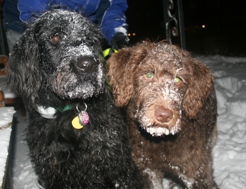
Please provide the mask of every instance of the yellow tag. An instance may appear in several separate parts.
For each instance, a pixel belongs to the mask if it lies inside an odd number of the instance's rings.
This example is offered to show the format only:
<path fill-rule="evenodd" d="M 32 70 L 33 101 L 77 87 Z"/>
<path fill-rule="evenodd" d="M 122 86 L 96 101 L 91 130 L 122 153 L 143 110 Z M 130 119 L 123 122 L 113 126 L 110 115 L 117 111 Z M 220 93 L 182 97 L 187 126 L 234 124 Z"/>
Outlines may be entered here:
<path fill-rule="evenodd" d="M 79 117 L 77 115 L 72 121 L 72 126 L 76 129 L 82 129 L 83 128 L 83 124 L 82 126 L 79 121 Z"/>

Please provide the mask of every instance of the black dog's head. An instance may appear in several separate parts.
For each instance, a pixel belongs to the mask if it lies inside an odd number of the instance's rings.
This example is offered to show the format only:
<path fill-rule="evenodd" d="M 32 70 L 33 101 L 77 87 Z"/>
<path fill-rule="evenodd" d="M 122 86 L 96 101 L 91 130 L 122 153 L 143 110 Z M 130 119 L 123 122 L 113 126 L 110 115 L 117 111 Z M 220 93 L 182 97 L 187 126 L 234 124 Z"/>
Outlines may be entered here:
<path fill-rule="evenodd" d="M 21 95 L 28 104 L 27 106 L 45 105 L 54 98 L 61 99 L 70 99 L 81 98 L 85 99 L 98 94 L 102 91 L 104 80 L 103 75 L 102 60 L 100 42 L 101 36 L 98 28 L 84 17 L 76 12 L 61 10 L 56 9 L 45 13 L 34 21 L 28 28 L 14 47 L 9 60 L 9 83 L 12 89 Z"/>

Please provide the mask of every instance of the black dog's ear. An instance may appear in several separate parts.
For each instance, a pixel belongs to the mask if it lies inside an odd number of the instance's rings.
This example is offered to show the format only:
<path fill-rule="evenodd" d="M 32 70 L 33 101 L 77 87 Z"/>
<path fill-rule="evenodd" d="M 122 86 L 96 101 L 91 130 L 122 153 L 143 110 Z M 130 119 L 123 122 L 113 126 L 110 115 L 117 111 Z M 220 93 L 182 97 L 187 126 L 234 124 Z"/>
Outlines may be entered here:
<path fill-rule="evenodd" d="M 28 105 L 30 103 L 31 106 L 34 105 L 38 98 L 37 92 L 41 85 L 41 80 L 42 80 L 40 72 L 38 65 L 39 59 L 38 54 L 38 45 L 35 39 L 35 33 L 38 31 L 39 27 L 38 25 L 29 28 L 25 31 L 13 48 L 12 52 L 11 52 L 9 57 L 8 74 L 8 84 L 12 91 L 20 94 L 24 101 L 28 101 Z"/>

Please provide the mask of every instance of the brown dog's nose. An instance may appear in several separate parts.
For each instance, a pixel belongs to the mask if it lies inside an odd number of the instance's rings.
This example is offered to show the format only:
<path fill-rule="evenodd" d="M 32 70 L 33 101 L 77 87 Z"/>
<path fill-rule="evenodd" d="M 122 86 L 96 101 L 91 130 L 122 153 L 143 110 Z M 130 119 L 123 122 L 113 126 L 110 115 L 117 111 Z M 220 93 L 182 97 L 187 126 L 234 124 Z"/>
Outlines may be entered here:
<path fill-rule="evenodd" d="M 163 123 L 165 122 L 169 122 L 173 117 L 173 113 L 170 109 L 166 108 L 165 108 L 162 106 L 156 106 L 155 111 L 155 117 L 158 121 Z"/>
<path fill-rule="evenodd" d="M 80 57 L 77 61 L 77 63 L 76 63 L 78 68 L 83 71 L 89 72 L 93 72 L 96 71 L 97 66 L 97 62 L 96 61 L 93 57 L 87 56 L 82 56 L 84 57 Z"/>

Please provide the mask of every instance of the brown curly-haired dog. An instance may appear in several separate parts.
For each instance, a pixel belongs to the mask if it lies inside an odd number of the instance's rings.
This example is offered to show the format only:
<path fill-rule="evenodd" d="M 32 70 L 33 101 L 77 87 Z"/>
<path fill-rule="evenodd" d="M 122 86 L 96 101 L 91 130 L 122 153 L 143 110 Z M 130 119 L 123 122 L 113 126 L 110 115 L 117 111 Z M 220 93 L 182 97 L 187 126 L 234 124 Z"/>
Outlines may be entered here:
<path fill-rule="evenodd" d="M 130 48 L 125 48 L 114 54 L 110 58 L 107 63 L 108 69 L 108 75 L 115 99 L 118 106 L 125 107 L 130 139 L 132 146 L 132 155 L 138 167 L 142 172 L 146 179 L 146 188 L 163 188 L 163 178 L 168 178 L 180 185 L 182 188 L 203 189 L 218 188 L 213 178 L 211 150 L 217 136 L 216 123 L 217 109 L 215 92 L 213 84 L 213 76 L 205 65 L 195 59 L 187 52 L 173 45 L 167 44 L 165 42 L 153 43 L 145 41 Z"/>

